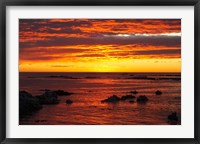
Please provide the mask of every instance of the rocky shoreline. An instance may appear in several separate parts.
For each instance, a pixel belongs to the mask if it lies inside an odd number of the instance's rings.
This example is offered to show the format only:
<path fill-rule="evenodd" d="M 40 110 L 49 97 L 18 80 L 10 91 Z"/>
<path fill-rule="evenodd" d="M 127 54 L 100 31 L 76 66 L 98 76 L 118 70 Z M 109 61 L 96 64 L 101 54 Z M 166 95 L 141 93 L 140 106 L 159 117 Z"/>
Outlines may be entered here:
<path fill-rule="evenodd" d="M 52 105 L 59 104 L 60 100 L 57 98 L 60 96 L 69 96 L 74 94 L 74 93 L 61 90 L 52 90 L 44 89 L 45 90 L 39 90 L 44 92 L 44 93 L 40 95 L 34 96 L 29 93 L 25 91 L 20 91 L 19 94 L 19 116 L 20 118 L 24 116 L 33 114 L 33 113 L 38 111 L 43 108 L 43 105 Z M 124 102 L 128 101 L 130 104 L 135 103 L 142 104 L 146 104 L 149 100 L 149 98 L 147 96 L 143 95 L 135 96 L 139 93 L 136 90 L 128 92 L 131 93 L 120 97 L 116 95 L 113 95 L 103 100 L 101 100 L 101 103 L 106 103 L 111 104 L 120 102 Z M 167 121 L 168 119 L 168 123 L 173 124 L 177 124 L 179 119 L 176 112 L 172 112 L 171 115 L 170 113 L 166 119 Z M 65 102 L 68 105 L 70 105 L 74 103 L 71 99 L 67 98 Z M 156 90 L 158 91 L 155 91 L 155 95 L 162 95 L 162 93 L 160 90 Z"/>
<path fill-rule="evenodd" d="M 25 91 L 20 91 L 19 94 L 19 116 L 22 117 L 26 115 L 29 115 L 41 109 L 42 109 L 43 105 L 51 105 L 58 104 L 60 102 L 58 98 L 60 96 L 69 96 L 73 94 L 74 93 L 64 91 L 62 90 L 55 90 L 53 91 L 45 89 L 43 94 L 41 95 L 34 96 L 31 94 Z"/>

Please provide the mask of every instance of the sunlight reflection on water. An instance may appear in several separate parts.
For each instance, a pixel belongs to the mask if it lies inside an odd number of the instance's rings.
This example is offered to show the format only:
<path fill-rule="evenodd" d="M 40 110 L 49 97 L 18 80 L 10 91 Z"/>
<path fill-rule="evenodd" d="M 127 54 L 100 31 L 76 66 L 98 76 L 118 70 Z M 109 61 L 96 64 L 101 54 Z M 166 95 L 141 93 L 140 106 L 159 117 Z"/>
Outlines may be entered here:
<path fill-rule="evenodd" d="M 180 121 L 181 117 L 181 99 L 176 97 L 181 97 L 181 81 L 174 78 L 180 78 L 180 74 L 146 74 L 142 74 L 143 77 L 147 75 L 152 77 L 159 76 L 161 78 L 155 80 L 142 78 L 134 79 L 133 75 L 137 76 L 141 74 L 121 73 L 46 73 L 20 73 L 20 90 L 25 90 L 34 95 L 42 94 L 42 89 L 46 89 L 55 90 L 60 89 L 71 92 L 74 92 L 75 94 L 68 96 L 59 97 L 60 103 L 56 105 L 46 105 L 39 111 L 29 116 L 20 119 L 20 124 L 29 124 L 33 125 L 48 124 L 56 125 L 89 124 L 98 124 L 121 125 L 125 124 L 132 125 L 145 125 L 143 124 L 164 125 L 169 124 L 167 121 L 167 116 L 173 111 L 177 111 Z M 102 100 L 114 94 L 120 96 L 130 94 L 129 91 L 137 90 L 139 93 L 135 96 L 144 95 L 148 96 L 149 100 L 146 104 L 130 103 L 128 101 L 111 104 L 101 103 Z M 65 104 L 65 100 L 69 98 L 75 102 L 71 105 Z M 159 96 L 154 94 L 156 90 L 160 90 L 164 93 Z M 50 75 L 55 75 L 58 77 L 47 77 Z M 72 77 L 70 78 L 62 77 L 62 75 Z M 164 77 L 167 79 L 160 79 Z"/>

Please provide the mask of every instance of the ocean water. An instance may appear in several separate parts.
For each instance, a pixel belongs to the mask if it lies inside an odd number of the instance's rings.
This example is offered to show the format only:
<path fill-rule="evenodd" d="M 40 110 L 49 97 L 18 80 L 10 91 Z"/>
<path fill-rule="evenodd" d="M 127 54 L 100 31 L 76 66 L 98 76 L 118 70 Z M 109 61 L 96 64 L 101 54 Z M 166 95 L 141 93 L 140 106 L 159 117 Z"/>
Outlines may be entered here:
<path fill-rule="evenodd" d="M 60 89 L 66 91 L 75 93 L 73 95 L 67 96 L 59 96 L 60 103 L 56 105 L 44 105 L 42 109 L 35 113 L 19 119 L 19 124 L 22 125 L 168 125 L 170 124 L 167 118 L 172 112 L 177 112 L 179 120 L 178 124 L 181 124 L 181 73 L 24 73 L 20 72 L 19 77 L 19 84 L 20 90 L 24 90 L 30 93 L 34 96 L 44 93 L 44 89 L 56 90 Z M 137 89 L 138 94 L 135 94 L 136 97 L 140 95 L 145 95 L 150 99 L 146 104 L 133 103 L 129 103 L 129 101 L 125 101 L 112 104 L 102 103 L 100 102 L 112 95 L 116 95 L 120 97 L 127 94 Z M 65 103 L 66 99 L 71 99 L 74 103 L 70 105 Z M 155 95 L 156 90 L 162 91 L 163 95 Z"/>

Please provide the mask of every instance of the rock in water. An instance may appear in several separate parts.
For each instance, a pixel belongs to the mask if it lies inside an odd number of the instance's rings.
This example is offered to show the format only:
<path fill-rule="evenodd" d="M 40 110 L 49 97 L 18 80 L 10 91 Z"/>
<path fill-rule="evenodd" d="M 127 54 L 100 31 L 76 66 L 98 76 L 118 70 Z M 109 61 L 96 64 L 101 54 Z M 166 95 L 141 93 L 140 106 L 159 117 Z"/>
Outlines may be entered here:
<path fill-rule="evenodd" d="M 135 96 L 129 95 L 125 95 L 127 96 L 122 96 L 121 99 L 123 101 L 136 98 Z"/>
<path fill-rule="evenodd" d="M 112 96 L 111 96 L 106 99 L 101 101 L 103 103 L 115 103 L 120 101 L 120 98 L 118 96 L 114 95 Z"/>
<path fill-rule="evenodd" d="M 168 116 L 168 120 L 172 122 L 178 122 L 178 119 L 177 114 L 178 113 L 174 112 Z"/>
<path fill-rule="evenodd" d="M 68 99 L 66 100 L 66 104 L 72 104 L 74 102 L 72 100 Z"/>
<path fill-rule="evenodd" d="M 138 103 L 145 103 L 149 100 L 148 99 L 146 96 L 142 95 L 138 97 L 137 100 Z"/>
<path fill-rule="evenodd" d="M 39 102 L 39 100 L 35 97 L 34 97 L 29 93 L 25 91 L 20 91 L 19 94 L 19 113 L 20 117 L 24 116 L 24 115 L 33 113 L 33 112 L 37 111 L 42 108 L 42 106 Z"/>
<path fill-rule="evenodd" d="M 135 103 L 135 101 L 134 100 L 130 100 L 129 103 Z"/>
<path fill-rule="evenodd" d="M 51 91 L 46 91 L 43 95 L 39 96 L 36 97 L 39 99 L 40 104 L 48 105 L 51 104 L 58 104 L 59 102 L 58 97 L 56 93 L 57 92 Z"/>
<path fill-rule="evenodd" d="M 54 98 L 58 98 L 57 93 L 53 91 L 47 91 L 42 95 L 45 97 Z"/>
<path fill-rule="evenodd" d="M 55 90 L 57 91 L 53 91 L 59 96 L 65 96 L 72 95 L 74 93 L 64 91 L 62 90 Z"/>
<path fill-rule="evenodd" d="M 162 92 L 158 90 L 154 93 L 157 95 L 161 95 L 162 93 Z"/>

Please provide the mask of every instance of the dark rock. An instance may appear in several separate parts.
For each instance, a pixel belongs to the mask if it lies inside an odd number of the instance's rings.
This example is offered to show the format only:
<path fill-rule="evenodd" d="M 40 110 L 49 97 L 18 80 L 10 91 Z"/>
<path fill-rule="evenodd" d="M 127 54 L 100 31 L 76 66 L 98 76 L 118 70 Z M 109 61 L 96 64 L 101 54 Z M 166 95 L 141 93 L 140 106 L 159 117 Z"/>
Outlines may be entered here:
<path fill-rule="evenodd" d="M 158 90 L 154 93 L 157 95 L 161 95 L 162 93 L 162 92 Z"/>
<path fill-rule="evenodd" d="M 172 122 L 174 121 L 175 122 L 179 121 L 178 120 L 177 114 L 178 113 L 174 112 L 168 116 L 168 120 Z"/>
<path fill-rule="evenodd" d="M 120 101 L 120 98 L 118 96 L 114 95 L 112 96 L 111 96 L 106 99 L 101 101 L 102 103 L 106 103 L 104 102 L 109 103 L 115 103 Z"/>
<path fill-rule="evenodd" d="M 36 97 L 39 99 L 40 104 L 48 105 L 53 104 L 58 104 L 59 102 L 58 97 L 56 93 L 57 92 L 51 91 L 46 91 L 43 95 L 39 96 Z"/>
<path fill-rule="evenodd" d="M 135 103 L 135 101 L 134 100 L 130 100 L 129 103 Z"/>
<path fill-rule="evenodd" d="M 120 100 L 124 101 L 127 100 L 137 98 L 135 96 L 129 95 L 125 95 L 127 96 L 122 96 Z"/>
<path fill-rule="evenodd" d="M 37 111 L 42 108 L 42 106 L 39 102 L 39 100 L 35 97 L 34 97 L 29 93 L 25 91 L 20 91 L 19 94 L 19 113 L 20 117 L 21 117 L 27 114 L 30 114 Z"/>
<path fill-rule="evenodd" d="M 40 122 L 40 120 L 35 120 L 36 123 Z"/>
<path fill-rule="evenodd" d="M 134 94 L 138 94 L 138 93 L 135 89 L 134 91 L 130 91 L 130 93 Z"/>
<path fill-rule="evenodd" d="M 64 91 L 62 90 L 55 90 L 57 91 L 53 91 L 59 96 L 65 96 L 72 95 L 74 93 Z"/>
<path fill-rule="evenodd" d="M 58 98 L 58 96 L 56 92 L 54 91 L 46 91 L 43 95 L 44 97 L 53 98 Z"/>
<path fill-rule="evenodd" d="M 142 95 L 138 97 L 137 100 L 138 103 L 145 103 L 149 100 L 148 99 L 146 96 Z"/>
<path fill-rule="evenodd" d="M 66 100 L 66 104 L 72 104 L 74 102 L 72 100 L 68 99 Z"/>

